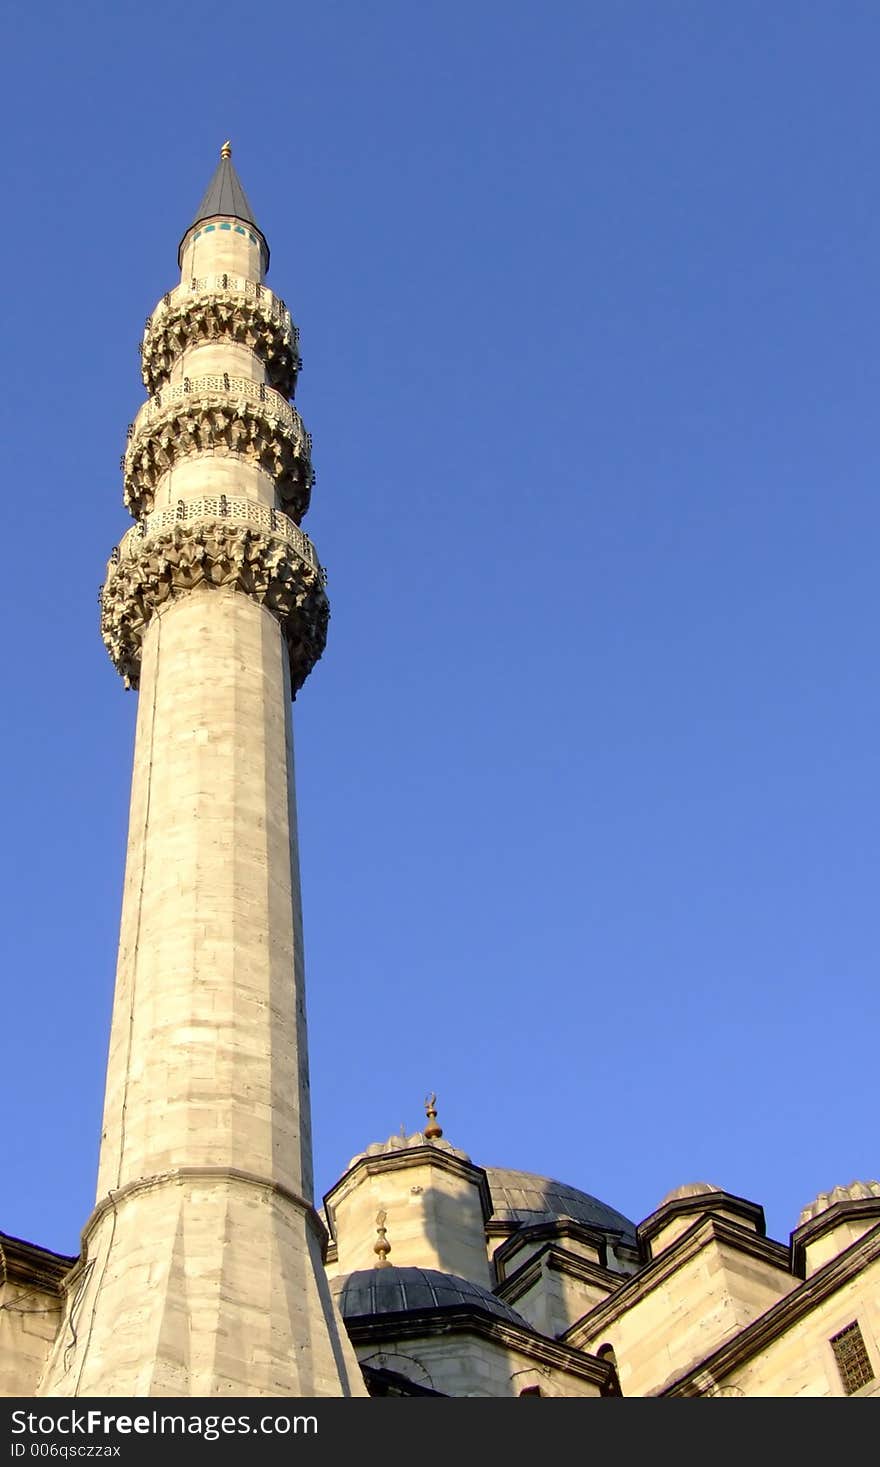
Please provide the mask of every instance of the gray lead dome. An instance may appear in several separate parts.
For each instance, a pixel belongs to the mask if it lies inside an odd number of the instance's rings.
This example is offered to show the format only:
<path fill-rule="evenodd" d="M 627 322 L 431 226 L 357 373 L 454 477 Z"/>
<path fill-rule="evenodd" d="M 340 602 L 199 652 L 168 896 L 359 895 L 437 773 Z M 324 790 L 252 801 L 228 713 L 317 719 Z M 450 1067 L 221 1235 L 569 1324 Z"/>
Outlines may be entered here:
<path fill-rule="evenodd" d="M 598 1199 L 578 1189 L 549 1178 L 518 1170 L 488 1167 L 486 1171 L 493 1203 L 493 1220 L 526 1225 L 536 1224 L 563 1217 L 568 1217 L 599 1230 L 623 1235 L 634 1239 L 635 1227 L 631 1220 Z"/>
<path fill-rule="evenodd" d="M 426 1310 L 440 1311 L 470 1308 L 526 1328 L 530 1328 L 517 1313 L 484 1287 L 458 1276 L 431 1269 L 391 1266 L 360 1270 L 337 1279 L 332 1285 L 344 1319 Z"/>

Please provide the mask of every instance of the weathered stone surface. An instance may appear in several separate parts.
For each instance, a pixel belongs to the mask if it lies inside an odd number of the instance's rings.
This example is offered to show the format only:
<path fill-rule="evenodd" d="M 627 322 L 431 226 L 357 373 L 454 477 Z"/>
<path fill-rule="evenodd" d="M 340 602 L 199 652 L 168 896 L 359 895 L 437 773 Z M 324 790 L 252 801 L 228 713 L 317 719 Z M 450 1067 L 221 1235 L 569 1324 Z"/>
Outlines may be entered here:
<path fill-rule="evenodd" d="M 34 1395 L 59 1329 L 64 1307 L 63 1281 L 74 1262 L 72 1258 L 60 1256 L 16 1238 L 0 1233 L 0 1397 L 30 1397 Z"/>
<path fill-rule="evenodd" d="M 48 1396 L 298 1397 L 365 1394 L 362 1379 L 321 1266 L 321 1226 L 306 1202 L 245 1173 L 180 1170 L 110 1194 L 86 1228 L 83 1262 L 71 1282 L 66 1312 L 39 1392 Z"/>

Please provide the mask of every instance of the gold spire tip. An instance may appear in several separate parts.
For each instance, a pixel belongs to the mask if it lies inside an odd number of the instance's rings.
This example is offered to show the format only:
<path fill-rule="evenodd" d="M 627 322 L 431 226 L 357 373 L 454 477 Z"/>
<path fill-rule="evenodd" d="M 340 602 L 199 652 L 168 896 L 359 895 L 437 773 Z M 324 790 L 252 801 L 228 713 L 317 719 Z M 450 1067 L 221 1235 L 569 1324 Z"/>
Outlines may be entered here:
<path fill-rule="evenodd" d="M 425 1109 L 429 1124 L 425 1127 L 424 1135 L 427 1140 L 441 1139 L 443 1132 L 437 1121 L 436 1096 L 433 1092 L 425 1098 Z"/>
<path fill-rule="evenodd" d="M 387 1240 L 387 1230 L 385 1226 L 387 1214 L 384 1209 L 380 1209 L 376 1216 L 376 1229 L 378 1237 L 373 1250 L 377 1257 L 376 1267 L 391 1267 L 387 1256 L 391 1250 L 391 1246 Z"/>
<path fill-rule="evenodd" d="M 226 159 L 231 158 L 231 142 L 228 140 L 222 144 L 220 155 L 221 159 Z"/>

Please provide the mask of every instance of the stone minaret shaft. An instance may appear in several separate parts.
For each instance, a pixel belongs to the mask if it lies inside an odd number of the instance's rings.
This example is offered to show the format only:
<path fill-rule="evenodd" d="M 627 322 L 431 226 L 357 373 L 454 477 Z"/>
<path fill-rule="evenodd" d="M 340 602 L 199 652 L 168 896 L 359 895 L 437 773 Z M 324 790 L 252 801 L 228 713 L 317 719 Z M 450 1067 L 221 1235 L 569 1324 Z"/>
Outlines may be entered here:
<path fill-rule="evenodd" d="M 284 303 L 263 285 L 268 251 L 225 147 L 218 168 L 180 250 L 181 284 L 165 296 L 146 325 L 140 356 L 149 398 L 130 427 L 123 463 L 124 500 L 137 522 L 113 552 L 101 598 L 102 635 L 117 668 L 139 696 L 124 892 L 96 1207 L 83 1232 L 83 1258 L 70 1279 L 68 1313 L 40 1392 L 49 1395 L 291 1396 L 364 1394 L 360 1371 L 331 1300 L 322 1263 L 322 1226 L 312 1206 L 310 1118 L 290 701 L 323 651 L 328 613 L 322 569 L 300 525 L 313 486 L 309 437 L 291 404 L 299 364 L 297 334 Z"/>

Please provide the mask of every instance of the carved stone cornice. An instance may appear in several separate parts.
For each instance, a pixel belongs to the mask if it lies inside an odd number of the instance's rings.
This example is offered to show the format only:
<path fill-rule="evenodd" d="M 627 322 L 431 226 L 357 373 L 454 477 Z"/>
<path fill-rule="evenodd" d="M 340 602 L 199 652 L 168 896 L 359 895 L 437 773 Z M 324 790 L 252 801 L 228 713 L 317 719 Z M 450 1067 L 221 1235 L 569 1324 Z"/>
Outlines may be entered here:
<path fill-rule="evenodd" d="M 356 1158 L 343 1176 L 324 1197 L 324 1209 L 328 1220 L 331 1237 L 336 1240 L 336 1213 L 340 1202 L 367 1178 L 414 1168 L 429 1167 L 436 1168 L 475 1186 L 480 1198 L 484 1222 L 492 1215 L 493 1205 L 486 1170 L 471 1162 L 467 1156 L 446 1144 L 443 1149 L 429 1142 L 422 1146 L 381 1154 L 363 1154 Z"/>
<path fill-rule="evenodd" d="M 803 1283 L 785 1295 L 731 1339 L 723 1343 L 699 1363 L 653 1393 L 658 1396 L 683 1397 L 698 1395 L 707 1389 L 711 1389 L 725 1376 L 744 1365 L 794 1327 L 836 1293 L 843 1290 L 880 1259 L 880 1224 L 818 1270 Z"/>
<path fill-rule="evenodd" d="M 314 476 L 311 460 L 311 440 L 295 410 L 274 392 L 255 383 L 232 380 L 224 387 L 222 378 L 196 379 L 189 390 L 170 388 L 145 404 L 131 428 L 128 447 L 122 461 L 124 482 L 122 499 L 136 520 L 152 510 L 156 488 L 162 476 L 184 458 L 202 452 L 235 456 L 260 467 L 273 479 L 282 510 L 298 523 L 308 509 Z"/>
<path fill-rule="evenodd" d="M 301 527 L 281 511 L 251 497 L 228 496 L 221 494 L 178 500 L 146 515 L 124 535 L 112 553 L 109 565 L 115 565 L 122 559 L 135 559 L 140 555 L 145 538 L 151 539 L 181 522 L 211 521 L 218 520 L 237 525 L 247 525 L 270 531 L 288 542 L 299 557 L 317 569 L 326 584 L 326 574 L 320 564 L 315 547 Z"/>
<path fill-rule="evenodd" d="M 120 1207 L 132 1199 L 170 1185 L 210 1186 L 220 1181 L 234 1186 L 252 1188 L 267 1197 L 293 1207 L 304 1215 L 308 1226 L 315 1235 L 323 1254 L 328 1240 L 326 1227 L 311 1201 L 278 1181 L 241 1168 L 221 1165 L 176 1166 L 159 1173 L 135 1178 L 99 1198 L 81 1233 L 81 1257 L 88 1257 L 90 1236 L 107 1212 L 117 1215 Z"/>
<path fill-rule="evenodd" d="M 245 294 L 239 289 L 224 289 L 219 283 L 224 277 L 217 277 L 217 288 L 170 296 L 149 320 L 140 346 L 142 378 L 149 392 L 154 395 L 166 386 L 173 366 L 185 349 L 217 340 L 231 341 L 248 347 L 266 367 L 270 386 L 286 398 L 293 397 L 301 361 L 297 345 L 297 333 L 286 307 L 269 291 Z"/>
<path fill-rule="evenodd" d="M 564 1333 L 563 1340 L 578 1348 L 583 1348 L 607 1329 L 621 1315 L 672 1280 L 676 1273 L 690 1263 L 710 1244 L 722 1245 L 782 1275 L 789 1275 L 789 1250 L 784 1245 L 758 1235 L 752 1229 L 730 1221 L 721 1216 L 708 1213 L 698 1217 L 688 1230 L 675 1239 L 666 1249 L 635 1274 L 622 1276 L 620 1286 L 608 1299 L 595 1306 Z"/>
<path fill-rule="evenodd" d="M 58 1254 L 13 1236 L 0 1233 L 0 1288 L 6 1281 L 18 1286 L 32 1287 L 49 1293 L 60 1293 L 63 1279 L 77 1261 L 75 1257 Z"/>
<path fill-rule="evenodd" d="M 532 1330 L 525 1322 L 521 1325 L 484 1312 L 479 1306 L 472 1304 L 454 1308 L 411 1310 L 405 1313 L 345 1318 L 345 1328 L 353 1344 L 375 1346 L 404 1340 L 477 1336 L 494 1342 L 503 1349 L 515 1351 L 544 1365 L 564 1371 L 600 1387 L 608 1383 L 610 1365 L 596 1357 Z"/>
<path fill-rule="evenodd" d="M 139 549 L 128 543 L 125 556 L 111 560 L 101 595 L 101 636 L 127 687 L 138 687 L 143 637 L 152 616 L 163 605 L 200 587 L 229 589 L 247 594 L 278 618 L 288 646 L 292 696 L 296 694 L 325 648 L 329 610 L 322 571 L 299 555 L 283 535 L 245 525 L 209 520 L 179 524 L 142 540 Z"/>

